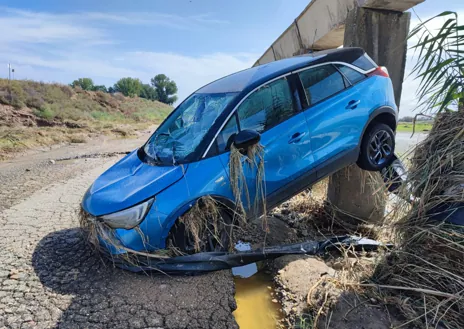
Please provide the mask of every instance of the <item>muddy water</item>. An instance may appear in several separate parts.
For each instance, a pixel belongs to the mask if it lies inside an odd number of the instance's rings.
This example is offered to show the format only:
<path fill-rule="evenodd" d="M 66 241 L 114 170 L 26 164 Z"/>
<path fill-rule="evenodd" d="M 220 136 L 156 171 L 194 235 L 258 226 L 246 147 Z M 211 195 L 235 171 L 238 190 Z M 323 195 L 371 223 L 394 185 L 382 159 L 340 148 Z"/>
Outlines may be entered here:
<path fill-rule="evenodd" d="M 272 302 L 273 297 L 271 296 L 272 290 L 272 283 L 269 276 L 263 272 L 259 272 L 248 278 L 242 278 L 236 277 L 235 279 L 237 310 L 233 313 L 240 329 L 254 329 L 258 328 L 277 329 L 277 323 L 280 318 L 280 304 Z"/>
<path fill-rule="evenodd" d="M 245 266 L 234 268 L 232 271 L 234 275 L 235 287 L 236 291 L 235 298 L 237 304 L 237 308 L 233 313 L 240 329 L 254 329 L 258 328 L 277 329 L 277 324 L 281 317 L 280 308 L 280 304 L 271 301 L 276 297 L 272 297 L 273 291 L 273 284 L 271 275 L 267 274 L 263 271 L 258 271 L 258 264 L 250 264 Z M 249 250 L 249 245 L 237 245 L 235 249 L 242 250 Z"/>

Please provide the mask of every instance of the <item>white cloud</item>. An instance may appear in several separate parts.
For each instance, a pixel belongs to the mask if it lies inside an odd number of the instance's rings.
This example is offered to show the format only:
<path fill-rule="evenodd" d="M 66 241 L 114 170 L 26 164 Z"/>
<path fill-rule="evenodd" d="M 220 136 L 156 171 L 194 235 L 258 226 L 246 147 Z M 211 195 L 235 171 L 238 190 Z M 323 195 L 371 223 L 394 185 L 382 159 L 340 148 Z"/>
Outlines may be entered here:
<path fill-rule="evenodd" d="M 187 30 L 207 28 L 217 25 L 228 24 L 228 21 L 215 19 L 211 14 L 204 14 L 193 16 L 184 16 L 154 12 L 132 12 L 122 13 L 100 12 L 81 12 L 66 14 L 54 14 L 43 12 L 36 12 L 6 8 L 2 8 L 4 14 L 0 16 L 0 30 L 4 32 L 0 34 L 0 42 L 3 44 L 7 42 L 22 42 L 43 43 L 63 41 L 90 41 L 94 44 L 99 43 L 108 43 L 109 35 L 107 30 L 111 24 L 125 25 L 156 26 Z"/>
<path fill-rule="evenodd" d="M 147 26 L 156 25 L 179 29 L 185 29 L 198 28 L 205 24 L 207 25 L 226 24 L 230 23 L 227 21 L 213 18 L 211 14 L 205 14 L 190 16 L 183 16 L 153 12 L 144 13 L 142 12 L 131 12 L 122 14 L 118 13 L 87 12 L 79 15 L 79 19 L 92 20 L 102 22 L 112 22 L 130 25 L 143 25 Z"/>
<path fill-rule="evenodd" d="M 235 54 L 215 53 L 197 57 L 193 57 L 170 53 L 142 52 L 127 53 L 128 62 L 139 63 L 138 70 L 145 70 L 150 77 L 153 76 L 153 72 L 164 72 L 173 79 L 178 82 L 179 92 L 179 98 L 183 98 L 200 87 L 212 81 L 224 76 L 252 66 L 258 54 Z"/>
<path fill-rule="evenodd" d="M 26 11 L 4 10 L 9 15 L 0 16 L 0 42 L 3 46 L 11 44 L 34 43 L 45 43 L 68 42 L 72 40 L 94 41 L 103 40 L 104 32 L 98 29 L 90 27 L 86 27 L 81 24 L 75 24 L 58 15 L 57 16 L 44 13 L 34 13 Z"/>
<path fill-rule="evenodd" d="M 68 83 L 75 78 L 85 76 L 91 77 L 98 83 L 110 85 L 120 78 L 128 76 L 139 78 L 147 84 L 157 73 L 164 73 L 177 83 L 179 91 L 178 95 L 180 101 L 200 87 L 208 83 L 224 76 L 246 68 L 251 67 L 257 54 L 233 54 L 217 53 L 195 57 L 163 52 L 130 52 L 126 53 L 119 53 L 112 57 L 105 54 L 94 54 L 90 56 L 77 53 L 77 57 L 61 58 L 53 61 L 43 57 L 30 55 L 15 55 L 18 64 L 15 65 L 18 77 L 33 79 Z M 4 55 L 0 50 L 0 59 Z"/>
<path fill-rule="evenodd" d="M 192 56 L 166 52 L 138 51 L 134 49 L 121 50 L 106 40 L 116 40 L 118 36 L 112 35 L 112 27 L 120 25 L 159 25 L 167 28 L 184 29 L 206 28 L 229 22 L 215 19 L 211 13 L 185 17 L 159 13 L 110 13 L 92 12 L 65 14 L 55 14 L 7 9 L 4 15 L 0 15 L 0 30 L 8 32 L 0 34 L 0 67 L 5 67 L 10 60 L 16 69 L 16 78 L 20 78 L 67 83 L 78 77 L 92 77 L 97 84 L 111 85 L 119 78 L 128 76 L 139 78 L 147 84 L 155 74 L 164 73 L 177 83 L 179 90 L 178 96 L 181 100 L 203 85 L 230 73 L 250 67 L 259 54 L 236 53 L 215 53 Z"/>

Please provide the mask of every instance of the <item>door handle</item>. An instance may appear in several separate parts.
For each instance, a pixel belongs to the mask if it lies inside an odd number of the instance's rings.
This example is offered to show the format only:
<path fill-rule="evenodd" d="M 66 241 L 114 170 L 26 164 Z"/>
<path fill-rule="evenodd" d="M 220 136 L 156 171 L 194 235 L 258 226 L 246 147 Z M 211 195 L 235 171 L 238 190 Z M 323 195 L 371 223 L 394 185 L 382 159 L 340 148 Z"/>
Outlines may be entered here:
<path fill-rule="evenodd" d="M 346 107 L 346 109 L 354 109 L 359 105 L 361 101 L 359 100 L 351 100 Z"/>
<path fill-rule="evenodd" d="M 289 140 L 288 143 L 291 144 L 300 142 L 303 137 L 304 137 L 306 133 L 304 132 L 302 133 L 298 132 L 294 134 L 293 134 Z"/>

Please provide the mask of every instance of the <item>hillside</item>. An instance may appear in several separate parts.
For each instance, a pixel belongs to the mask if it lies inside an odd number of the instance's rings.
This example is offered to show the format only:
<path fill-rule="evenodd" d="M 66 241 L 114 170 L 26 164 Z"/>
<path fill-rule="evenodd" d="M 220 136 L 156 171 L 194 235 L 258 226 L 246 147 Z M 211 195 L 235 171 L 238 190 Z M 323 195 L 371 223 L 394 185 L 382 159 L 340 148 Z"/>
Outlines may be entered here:
<path fill-rule="evenodd" d="M 93 92 L 58 84 L 52 84 L 30 81 L 10 81 L 0 78 L 0 159 L 5 158 L 24 149 L 67 142 L 81 143 L 101 134 L 112 134 L 127 138 L 136 131 L 161 122 L 171 111 L 173 107 L 157 101 L 152 101 L 137 97 L 133 98 L 125 97 L 120 93 L 110 94 L 98 91 Z"/>

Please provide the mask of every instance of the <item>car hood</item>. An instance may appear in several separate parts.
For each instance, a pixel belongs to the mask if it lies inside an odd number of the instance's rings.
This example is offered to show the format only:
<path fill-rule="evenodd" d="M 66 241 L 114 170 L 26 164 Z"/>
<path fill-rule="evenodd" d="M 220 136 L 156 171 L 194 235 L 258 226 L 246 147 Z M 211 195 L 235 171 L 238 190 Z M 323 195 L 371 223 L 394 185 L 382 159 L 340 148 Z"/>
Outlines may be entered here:
<path fill-rule="evenodd" d="M 141 161 L 137 155 L 137 151 L 133 151 L 114 165 L 95 180 L 84 196 L 82 203 L 84 210 L 93 215 L 98 216 L 115 212 L 131 207 L 153 196 L 181 179 L 187 168 L 187 164 L 182 167 L 178 166 L 156 166 L 147 164 Z"/>

